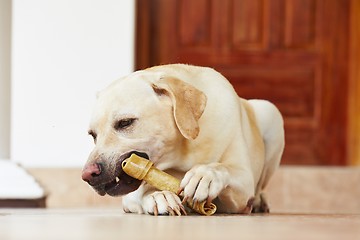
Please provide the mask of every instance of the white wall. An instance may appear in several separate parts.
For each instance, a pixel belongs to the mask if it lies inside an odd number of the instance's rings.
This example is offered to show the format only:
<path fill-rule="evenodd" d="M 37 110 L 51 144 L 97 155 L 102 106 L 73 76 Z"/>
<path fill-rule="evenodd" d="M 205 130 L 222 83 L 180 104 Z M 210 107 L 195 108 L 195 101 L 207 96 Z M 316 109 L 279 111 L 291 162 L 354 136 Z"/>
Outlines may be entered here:
<path fill-rule="evenodd" d="M 12 97 L 11 159 L 29 167 L 54 167 L 58 166 L 75 167 L 82 166 L 86 160 L 93 144 L 91 139 L 87 134 L 89 120 L 96 93 L 114 80 L 133 71 L 134 19 L 134 0 L 13 0 L 13 23 L 12 62 Z"/>
<path fill-rule="evenodd" d="M 10 53 L 11 31 L 11 0 L 1 0 L 0 3 L 0 159 L 8 159 L 10 156 Z"/>

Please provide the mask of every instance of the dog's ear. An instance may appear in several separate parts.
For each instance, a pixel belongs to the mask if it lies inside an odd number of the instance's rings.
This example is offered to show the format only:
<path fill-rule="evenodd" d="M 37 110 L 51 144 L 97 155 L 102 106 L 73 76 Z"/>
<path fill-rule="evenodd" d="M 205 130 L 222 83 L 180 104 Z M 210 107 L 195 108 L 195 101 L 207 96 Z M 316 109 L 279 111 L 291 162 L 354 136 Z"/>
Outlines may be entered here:
<path fill-rule="evenodd" d="M 206 95 L 201 91 L 189 84 L 176 78 L 170 77 L 162 77 L 157 83 L 152 85 L 155 92 L 159 95 L 167 95 L 170 97 L 173 104 L 174 119 L 179 130 L 184 137 L 188 139 L 195 139 L 198 135 L 200 130 L 198 122 L 199 119 L 203 113 L 206 105 L 207 99 Z"/>

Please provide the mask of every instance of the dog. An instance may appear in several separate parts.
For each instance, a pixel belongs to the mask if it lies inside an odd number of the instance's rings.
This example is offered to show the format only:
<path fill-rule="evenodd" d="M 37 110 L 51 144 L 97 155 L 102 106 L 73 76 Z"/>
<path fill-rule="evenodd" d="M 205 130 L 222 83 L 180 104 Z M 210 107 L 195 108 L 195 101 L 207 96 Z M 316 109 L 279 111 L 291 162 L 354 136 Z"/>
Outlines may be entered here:
<path fill-rule="evenodd" d="M 135 179 L 125 174 L 121 168 L 121 163 L 133 153 L 151 160 L 156 167 L 182 179 L 179 191 L 185 199 L 191 199 L 195 202 L 207 201 L 217 204 L 217 213 L 226 213 L 247 214 L 253 212 L 268 212 L 269 208 L 262 191 L 279 165 L 285 145 L 283 119 L 278 109 L 267 100 L 246 100 L 239 97 L 230 83 L 223 75 L 211 68 L 180 64 L 170 64 L 153 67 L 135 72 L 112 83 L 98 94 L 90 124 L 89 133 L 94 139 L 95 145 L 82 172 L 82 179 L 90 184 L 99 195 L 122 196 L 123 211 L 133 213 L 159 215 L 177 215 L 186 214 L 181 200 L 178 194 L 165 191 L 158 191 L 144 182 Z"/>

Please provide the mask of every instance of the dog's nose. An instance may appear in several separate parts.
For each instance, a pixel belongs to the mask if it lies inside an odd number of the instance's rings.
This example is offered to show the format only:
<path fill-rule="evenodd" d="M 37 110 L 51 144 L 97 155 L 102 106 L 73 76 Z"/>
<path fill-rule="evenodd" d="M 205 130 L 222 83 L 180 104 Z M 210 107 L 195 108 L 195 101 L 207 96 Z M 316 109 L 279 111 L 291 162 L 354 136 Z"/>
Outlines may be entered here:
<path fill-rule="evenodd" d="M 82 179 L 90 184 L 92 179 L 96 178 L 97 177 L 101 174 L 101 165 L 96 163 L 92 164 L 90 164 L 86 166 L 83 170 L 82 175 Z"/>

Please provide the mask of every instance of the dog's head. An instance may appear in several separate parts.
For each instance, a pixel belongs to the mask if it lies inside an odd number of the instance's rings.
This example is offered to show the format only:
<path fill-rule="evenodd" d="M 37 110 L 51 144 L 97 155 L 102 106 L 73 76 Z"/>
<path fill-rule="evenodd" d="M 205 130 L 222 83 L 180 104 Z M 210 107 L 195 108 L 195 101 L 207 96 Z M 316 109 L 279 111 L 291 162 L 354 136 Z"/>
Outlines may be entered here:
<path fill-rule="evenodd" d="M 95 145 L 83 169 L 82 178 L 87 182 L 101 195 L 107 194 L 112 196 L 123 195 L 135 190 L 140 186 L 141 182 L 125 174 L 121 168 L 121 163 L 133 153 L 152 160 L 156 164 L 162 161 L 172 161 L 164 159 L 167 153 L 174 150 L 183 139 L 195 139 L 199 133 L 198 121 L 204 111 L 206 103 L 206 96 L 200 91 L 191 85 L 173 77 L 160 76 L 155 74 L 138 72 L 115 82 L 98 94 L 97 101 L 90 124 L 89 133 L 94 139 Z"/>

